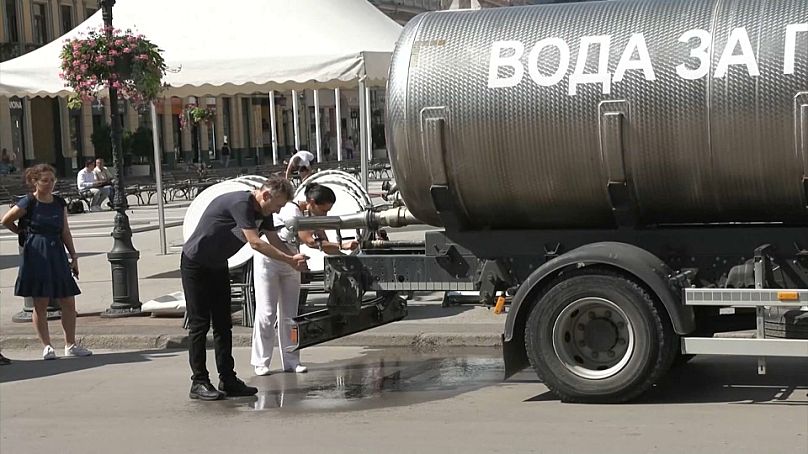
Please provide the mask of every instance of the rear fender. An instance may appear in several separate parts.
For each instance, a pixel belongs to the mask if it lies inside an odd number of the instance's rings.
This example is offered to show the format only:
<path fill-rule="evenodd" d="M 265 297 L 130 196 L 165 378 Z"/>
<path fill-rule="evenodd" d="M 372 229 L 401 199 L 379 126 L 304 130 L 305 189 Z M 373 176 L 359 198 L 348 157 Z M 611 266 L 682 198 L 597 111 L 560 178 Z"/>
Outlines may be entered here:
<path fill-rule="evenodd" d="M 682 305 L 682 289 L 673 277 L 674 273 L 665 263 L 653 254 L 637 246 L 618 242 L 599 242 L 582 246 L 545 263 L 537 269 L 522 283 L 513 299 L 505 326 L 503 337 L 503 354 L 507 377 L 528 366 L 528 362 L 524 340 L 525 324 L 531 310 L 548 283 L 565 270 L 596 265 L 605 265 L 622 271 L 635 277 L 640 284 L 644 284 L 662 303 L 677 334 L 683 335 L 692 332 L 695 328 L 695 318 L 692 308 Z"/>

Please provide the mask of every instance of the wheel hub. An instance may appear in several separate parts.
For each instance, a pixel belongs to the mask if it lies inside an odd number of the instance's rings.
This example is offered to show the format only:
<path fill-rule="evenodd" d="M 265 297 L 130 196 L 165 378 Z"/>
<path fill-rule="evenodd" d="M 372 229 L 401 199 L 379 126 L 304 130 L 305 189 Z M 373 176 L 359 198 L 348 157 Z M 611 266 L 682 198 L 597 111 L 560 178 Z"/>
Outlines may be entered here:
<path fill-rule="evenodd" d="M 620 371 L 630 359 L 634 346 L 633 331 L 627 315 L 621 308 L 611 301 L 601 298 L 590 297 L 577 300 L 568 305 L 558 316 L 553 326 L 553 345 L 557 356 L 567 369 L 582 378 L 601 379 L 612 376 Z"/>
<path fill-rule="evenodd" d="M 605 352 L 612 349 L 616 344 L 618 337 L 618 333 L 617 328 L 609 319 L 598 318 L 591 321 L 586 325 L 584 333 L 584 339 L 587 345 L 595 352 Z"/>

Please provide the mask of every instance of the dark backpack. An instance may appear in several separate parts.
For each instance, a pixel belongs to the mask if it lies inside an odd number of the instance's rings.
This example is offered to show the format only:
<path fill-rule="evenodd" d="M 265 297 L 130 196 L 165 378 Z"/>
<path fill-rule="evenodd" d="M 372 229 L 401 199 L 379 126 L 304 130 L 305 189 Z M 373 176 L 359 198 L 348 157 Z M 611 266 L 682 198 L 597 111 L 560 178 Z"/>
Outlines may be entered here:
<path fill-rule="evenodd" d="M 67 206 L 67 210 L 69 214 L 78 214 L 83 213 L 85 212 L 84 207 L 84 206 L 81 200 L 72 200 Z"/>
<path fill-rule="evenodd" d="M 20 247 L 23 247 L 27 239 L 28 233 L 30 226 L 32 216 L 32 212 L 38 201 L 32 194 L 28 194 L 19 198 L 18 202 L 24 198 L 28 198 L 29 200 L 25 215 L 18 220 L 18 243 Z"/>

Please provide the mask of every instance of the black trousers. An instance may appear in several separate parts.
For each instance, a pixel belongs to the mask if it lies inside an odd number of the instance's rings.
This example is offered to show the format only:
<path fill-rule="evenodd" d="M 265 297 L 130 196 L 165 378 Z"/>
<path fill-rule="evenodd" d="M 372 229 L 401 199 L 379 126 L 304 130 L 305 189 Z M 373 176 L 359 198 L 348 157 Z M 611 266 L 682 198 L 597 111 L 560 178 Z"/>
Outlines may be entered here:
<path fill-rule="evenodd" d="M 229 271 L 226 262 L 219 268 L 212 268 L 193 261 L 183 254 L 181 258 L 181 277 L 186 303 L 189 327 L 189 358 L 193 382 L 205 382 L 210 380 L 206 364 L 206 339 L 212 320 L 213 328 L 215 358 L 220 380 L 225 381 L 232 380 L 235 376 L 232 352 L 232 331 L 230 285 Z"/>

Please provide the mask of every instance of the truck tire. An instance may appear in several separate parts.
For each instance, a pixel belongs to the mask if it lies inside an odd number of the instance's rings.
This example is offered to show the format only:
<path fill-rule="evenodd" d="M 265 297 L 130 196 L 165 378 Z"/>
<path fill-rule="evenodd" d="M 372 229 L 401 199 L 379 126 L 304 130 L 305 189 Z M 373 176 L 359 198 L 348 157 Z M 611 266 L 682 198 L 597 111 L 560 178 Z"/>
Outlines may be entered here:
<path fill-rule="evenodd" d="M 678 351 L 679 341 L 666 314 L 662 313 L 655 300 L 644 288 L 622 275 L 607 269 L 587 269 L 583 268 L 563 275 L 553 283 L 533 307 L 527 322 L 525 336 L 526 348 L 531 364 L 546 386 L 565 402 L 598 403 L 619 403 L 629 401 L 647 390 L 668 371 Z"/>

